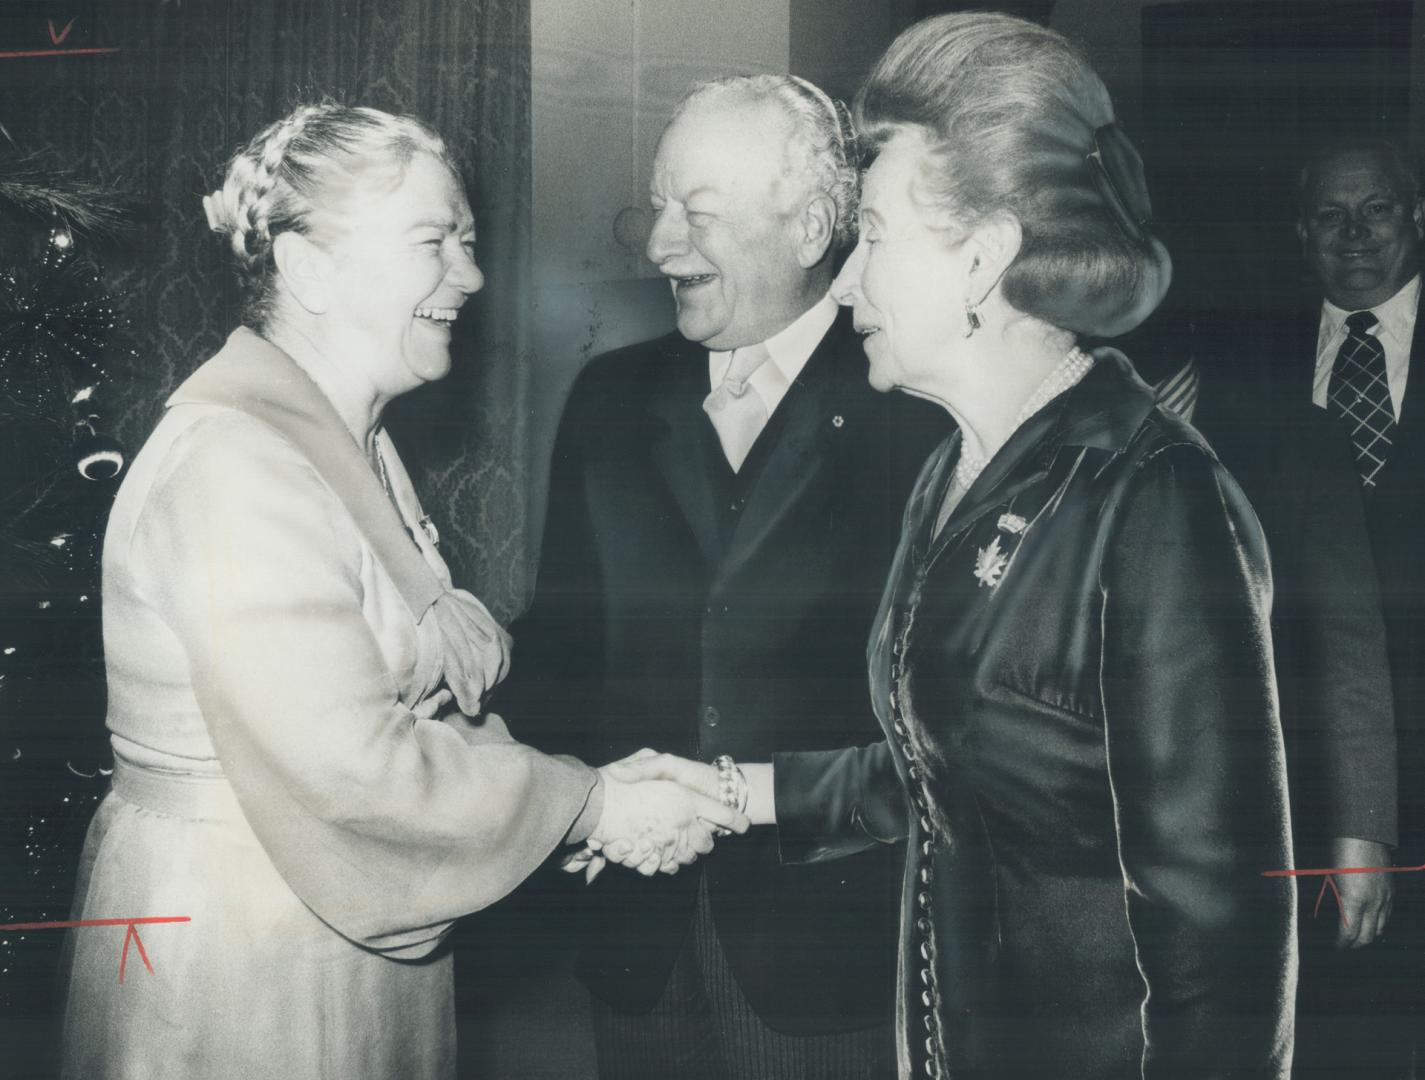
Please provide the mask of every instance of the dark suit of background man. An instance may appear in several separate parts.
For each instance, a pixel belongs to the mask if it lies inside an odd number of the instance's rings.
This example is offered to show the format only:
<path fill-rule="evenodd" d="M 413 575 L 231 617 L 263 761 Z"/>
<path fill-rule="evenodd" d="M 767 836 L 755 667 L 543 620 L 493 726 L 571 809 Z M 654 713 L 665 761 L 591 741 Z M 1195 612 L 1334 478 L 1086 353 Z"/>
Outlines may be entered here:
<path fill-rule="evenodd" d="M 1291 327 L 1278 328 L 1268 345 L 1282 393 L 1298 400 L 1309 399 L 1341 423 L 1352 441 L 1361 482 L 1369 540 L 1379 579 L 1399 749 L 1400 843 L 1393 860 L 1398 866 L 1425 863 L 1425 759 L 1422 755 L 1422 723 L 1425 719 L 1425 369 L 1425 321 L 1420 318 L 1419 248 L 1424 222 L 1415 176 L 1398 150 L 1382 140 L 1351 138 L 1327 146 L 1308 163 L 1301 178 L 1298 235 L 1324 298 Z M 1421 1025 L 1422 874 L 1394 876 L 1396 890 L 1388 933 L 1361 955 L 1365 976 L 1338 983 L 1355 998 L 1343 998 L 1333 1022 L 1341 1027 L 1339 1039 L 1321 1022 L 1316 1030 L 1344 1052 L 1336 1076 L 1404 1076 Z"/>
<path fill-rule="evenodd" d="M 561 423 L 553 460 L 548 518 L 534 603 L 515 629 L 520 659 L 496 707 L 536 743 L 605 760 L 648 746 L 693 757 L 764 761 L 779 750 L 831 748 L 880 740 L 867 699 L 865 648 L 915 471 L 943 432 L 936 410 L 906 397 L 871 391 L 858 336 L 828 296 L 836 251 L 848 239 L 856 179 L 841 111 L 811 85 L 785 75 L 723 80 L 698 88 L 681 104 L 659 142 L 651 184 L 654 223 L 647 250 L 674 290 L 679 333 L 598 357 L 578 379 Z M 900 845 L 821 866 L 781 866 L 773 830 L 753 830 L 671 878 L 606 871 L 574 902 L 586 930 L 576 971 L 590 991 L 602 1077 L 873 1077 L 894 1075 L 893 1011 Z"/>

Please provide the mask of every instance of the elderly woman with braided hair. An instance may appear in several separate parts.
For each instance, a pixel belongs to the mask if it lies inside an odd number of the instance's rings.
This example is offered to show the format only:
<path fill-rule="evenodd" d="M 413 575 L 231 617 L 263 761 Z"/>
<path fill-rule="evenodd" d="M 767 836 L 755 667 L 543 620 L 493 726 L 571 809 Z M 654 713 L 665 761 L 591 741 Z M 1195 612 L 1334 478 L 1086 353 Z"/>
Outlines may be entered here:
<path fill-rule="evenodd" d="M 451 327 L 464 300 L 481 287 L 470 209 L 441 139 L 421 123 L 369 109 L 306 106 L 262 132 L 232 160 L 224 187 L 205 201 L 211 227 L 228 236 L 251 292 L 247 323 L 177 390 L 117 496 L 105 541 L 103 615 L 115 776 L 91 826 L 80 874 L 75 917 L 182 916 L 192 921 L 142 928 L 155 973 L 116 981 L 113 936 L 90 929 L 72 937 L 62 1066 L 67 1077 L 435 1078 L 452 1076 L 454 1031 L 449 955 L 435 951 L 455 918 L 503 897 L 561 843 L 589 840 L 641 871 L 672 870 L 711 848 L 712 828 L 747 826 L 735 810 L 667 782 L 624 782 L 616 765 L 596 771 L 572 759 L 548 757 L 512 740 L 497 716 L 478 721 L 481 697 L 508 664 L 504 633 L 471 594 L 454 589 L 431 527 L 380 419 L 389 400 L 447 374 Z"/>
<path fill-rule="evenodd" d="M 1252 508 L 1195 430 L 1161 411 L 1122 353 L 1077 342 L 1126 332 L 1153 311 L 1169 284 L 1169 255 L 1150 232 L 1141 162 L 1115 120 L 1103 83 L 1060 36 L 1000 14 L 955 14 L 909 28 L 879 61 L 857 99 L 857 123 L 874 156 L 863 185 L 859 242 L 833 289 L 864 335 L 872 384 L 940 402 L 959 428 L 927 462 L 906 509 L 903 535 L 868 648 L 872 698 L 887 740 L 864 749 L 774 755 L 770 764 L 715 768 L 661 755 L 640 762 L 647 775 L 743 791 L 753 824 L 776 822 L 783 860 L 816 862 L 907 837 L 898 1018 L 904 1077 L 1160 1078 L 1285 1077 L 1290 1069 L 1295 964 L 1291 881 L 1262 872 L 1291 866 L 1283 755 L 1271 668 L 1268 554 Z"/>

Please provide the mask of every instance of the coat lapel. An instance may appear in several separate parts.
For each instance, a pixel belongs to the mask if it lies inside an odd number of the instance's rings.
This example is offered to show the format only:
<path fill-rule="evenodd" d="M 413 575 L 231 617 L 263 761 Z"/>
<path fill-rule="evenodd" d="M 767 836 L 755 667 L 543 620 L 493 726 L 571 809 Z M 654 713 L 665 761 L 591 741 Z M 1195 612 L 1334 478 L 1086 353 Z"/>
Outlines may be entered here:
<path fill-rule="evenodd" d="M 1153 392 L 1138 378 L 1127 358 L 1112 348 L 1093 349 L 1096 363 L 1082 381 L 1021 424 L 991 461 L 952 513 L 940 535 L 927 543 L 927 562 L 932 562 L 988 514 L 1028 493 L 1029 497 L 1014 512 L 1027 519 L 1036 517 L 1077 467 L 1084 447 L 1113 451 L 1123 448 L 1154 406 Z M 939 487 L 923 506 L 927 519 L 917 525 L 928 538 L 954 470 L 946 466 L 938 479 Z M 947 459 L 952 465 L 958 448 L 958 433 Z"/>
<path fill-rule="evenodd" d="M 404 524 L 338 413 L 313 382 L 286 354 L 250 330 L 240 328 L 232 333 L 223 349 L 189 377 L 167 401 L 168 408 L 190 403 L 218 405 L 239 410 L 270 426 L 297 448 L 306 458 L 345 507 L 375 555 L 397 587 L 418 623 L 446 587 L 408 534 Z"/>
<path fill-rule="evenodd" d="M 748 463 L 760 458 L 760 464 L 712 585 L 714 591 L 746 567 L 782 523 L 816 485 L 824 483 L 827 472 L 839 456 L 839 445 L 861 418 L 848 401 L 850 394 L 864 389 L 865 369 L 859 339 L 850 326 L 849 312 L 841 312 L 783 398 L 762 437 L 772 440 L 767 446 L 755 446 Z"/>
<path fill-rule="evenodd" d="M 1425 357 L 1425 288 L 1422 289 L 1417 309 L 1410 351 L 1410 365 L 1407 371 L 1406 387 L 1401 406 L 1398 427 L 1403 438 L 1418 438 L 1420 429 L 1425 423 L 1425 361 L 1417 369 L 1415 365 L 1418 358 Z"/>
<path fill-rule="evenodd" d="M 722 452 L 701 405 L 709 391 L 706 365 L 699 362 L 707 356 L 702 348 L 681 338 L 668 343 L 659 374 L 661 379 L 649 397 L 649 412 L 662 423 L 650 449 L 653 461 L 680 509 L 708 566 L 716 566 L 724 548 L 721 532 L 716 467 L 722 463 L 713 456 Z"/>

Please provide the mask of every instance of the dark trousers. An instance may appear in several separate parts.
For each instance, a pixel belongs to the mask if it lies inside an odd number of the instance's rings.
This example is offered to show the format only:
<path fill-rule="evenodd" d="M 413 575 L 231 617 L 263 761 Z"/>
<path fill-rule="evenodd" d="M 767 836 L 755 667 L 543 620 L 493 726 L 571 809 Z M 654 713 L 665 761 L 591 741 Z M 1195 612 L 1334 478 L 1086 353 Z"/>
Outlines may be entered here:
<path fill-rule="evenodd" d="M 600 1080 L 788 1080 L 873 1080 L 896 1077 L 894 1027 L 890 1021 L 864 1031 L 807 1037 L 784 1035 L 766 1026 L 748 1005 L 717 938 L 704 883 L 700 883 L 692 933 L 676 962 L 664 992 L 651 1012 L 637 1015 L 621 1014 L 594 997 L 591 1004 Z"/>

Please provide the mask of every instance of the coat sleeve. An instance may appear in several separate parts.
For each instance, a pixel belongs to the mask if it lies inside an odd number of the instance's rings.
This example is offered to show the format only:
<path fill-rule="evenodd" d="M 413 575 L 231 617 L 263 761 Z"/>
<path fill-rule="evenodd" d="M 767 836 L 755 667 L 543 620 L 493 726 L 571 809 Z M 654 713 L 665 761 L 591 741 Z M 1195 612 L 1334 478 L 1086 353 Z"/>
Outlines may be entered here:
<path fill-rule="evenodd" d="M 1141 465 L 1106 520 L 1100 566 L 1103 637 L 1101 679 L 1107 758 L 1129 923 L 1145 984 L 1143 1077 L 1284 1077 L 1289 1069 L 1296 970 L 1293 878 L 1263 876 L 1264 871 L 1292 867 L 1287 815 L 1284 754 L 1277 715 L 1268 618 L 1271 588 L 1264 540 L 1252 509 L 1228 474 L 1200 446 L 1184 443 L 1158 451 Z"/>
<path fill-rule="evenodd" d="M 1300 561 L 1301 596 L 1277 596 L 1279 617 L 1294 618 L 1303 652 L 1289 676 L 1304 680 L 1312 723 L 1320 726 L 1311 744 L 1319 757 L 1310 772 L 1323 782 L 1321 797 L 1304 803 L 1319 807 L 1323 820 L 1310 829 L 1312 836 L 1357 838 L 1393 845 L 1397 842 L 1397 750 L 1394 711 L 1377 575 L 1367 532 L 1358 474 L 1342 431 L 1324 411 L 1303 404 L 1299 421 L 1308 437 L 1301 440 L 1305 460 L 1298 466 L 1308 471 L 1299 535 L 1293 539 Z"/>
<path fill-rule="evenodd" d="M 497 723 L 481 737 L 457 724 L 416 718 L 403 703 L 363 611 L 362 546 L 344 508 L 297 451 L 256 421 L 234 414 L 201 419 L 170 450 L 171 461 L 152 489 L 124 556 L 152 585 L 151 603 L 186 651 L 193 690 L 219 759 L 251 828 L 290 887 L 325 922 L 360 945 L 407 959 L 433 950 L 456 917 L 488 905 L 512 890 L 563 838 L 587 801 L 596 776 L 578 761 L 547 757 L 512 740 Z"/>
<path fill-rule="evenodd" d="M 881 844 L 893 844 L 905 839 L 909 831 L 909 807 L 905 790 L 895 772 L 888 743 L 882 742 L 867 746 L 825 751 L 786 752 L 773 755 L 774 792 L 780 857 L 785 864 L 820 862 L 848 856 Z"/>

